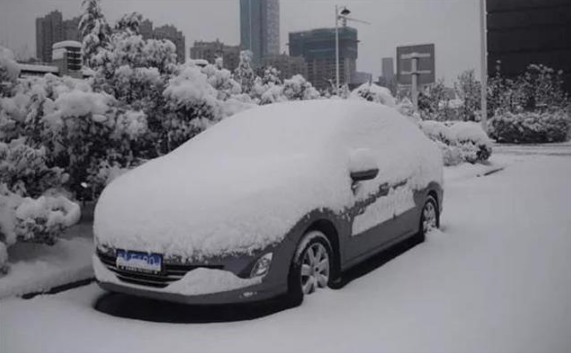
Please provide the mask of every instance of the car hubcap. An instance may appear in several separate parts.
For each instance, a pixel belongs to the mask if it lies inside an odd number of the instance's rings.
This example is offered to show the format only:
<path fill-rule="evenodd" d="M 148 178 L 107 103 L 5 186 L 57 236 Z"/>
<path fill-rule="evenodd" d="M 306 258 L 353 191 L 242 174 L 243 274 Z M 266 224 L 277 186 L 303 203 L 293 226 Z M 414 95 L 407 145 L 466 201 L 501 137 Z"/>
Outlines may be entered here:
<path fill-rule="evenodd" d="M 436 210 L 434 204 L 431 202 L 427 202 L 423 210 L 423 229 L 424 233 L 426 233 L 437 227 L 437 223 Z"/>
<path fill-rule="evenodd" d="M 326 287 L 329 279 L 330 266 L 329 263 L 329 255 L 323 244 L 319 243 L 314 243 L 306 251 L 302 262 L 301 271 L 301 277 L 302 289 L 304 294 L 309 294 L 313 292 L 318 288 L 322 288 Z"/>

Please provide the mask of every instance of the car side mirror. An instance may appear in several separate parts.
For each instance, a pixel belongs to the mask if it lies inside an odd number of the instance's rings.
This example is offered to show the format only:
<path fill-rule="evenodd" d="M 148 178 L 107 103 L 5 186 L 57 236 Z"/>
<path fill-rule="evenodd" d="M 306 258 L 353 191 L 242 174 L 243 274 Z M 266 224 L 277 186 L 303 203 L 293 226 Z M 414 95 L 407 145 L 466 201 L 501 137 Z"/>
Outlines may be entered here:
<path fill-rule="evenodd" d="M 376 178 L 379 172 L 379 170 L 376 159 L 371 149 L 365 148 L 359 148 L 351 151 L 349 158 L 349 168 L 350 176 L 354 184 L 360 181 L 370 180 Z"/>
<path fill-rule="evenodd" d="M 379 168 L 375 168 L 373 169 L 366 170 L 360 171 L 355 171 L 350 173 L 350 176 L 354 183 L 355 182 L 364 181 L 373 179 L 377 176 L 379 172 Z"/>

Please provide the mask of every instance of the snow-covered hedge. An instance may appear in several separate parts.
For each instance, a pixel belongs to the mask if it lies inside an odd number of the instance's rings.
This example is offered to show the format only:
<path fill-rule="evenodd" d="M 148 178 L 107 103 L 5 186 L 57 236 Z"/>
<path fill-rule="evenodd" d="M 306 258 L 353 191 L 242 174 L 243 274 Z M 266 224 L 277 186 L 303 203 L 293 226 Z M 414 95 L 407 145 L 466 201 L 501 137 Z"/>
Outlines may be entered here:
<path fill-rule="evenodd" d="M 571 118 L 564 110 L 559 110 L 552 112 L 532 112 L 512 113 L 508 112 L 494 116 L 488 123 L 488 130 L 490 137 L 501 143 L 534 143 L 557 142 L 566 141 L 569 137 L 569 133 L 571 126 Z"/>
<path fill-rule="evenodd" d="M 474 163 L 487 160 L 492 155 L 492 150 L 491 141 L 478 123 L 470 122 L 449 122 L 445 123 L 434 121 L 421 121 L 420 127 L 428 137 L 437 143 L 443 152 L 444 164 L 448 166 L 455 165 L 465 162 Z"/>
<path fill-rule="evenodd" d="M 61 193 L 63 185 L 67 182 L 68 176 L 61 167 L 48 167 L 46 151 L 44 147 L 36 149 L 26 145 L 23 137 L 7 143 L 0 142 L 0 272 L 6 272 L 7 251 L 8 247 L 19 241 L 53 244 L 63 230 L 78 221 L 80 213 L 78 204 L 71 201 Z"/>
<path fill-rule="evenodd" d="M 25 197 L 10 191 L 5 183 L 0 183 L 0 273 L 5 273 L 7 269 L 7 248 L 19 241 L 41 243 L 53 245 L 64 229 L 76 223 L 80 217 L 80 206 L 63 195 L 51 192 L 37 198 Z"/>

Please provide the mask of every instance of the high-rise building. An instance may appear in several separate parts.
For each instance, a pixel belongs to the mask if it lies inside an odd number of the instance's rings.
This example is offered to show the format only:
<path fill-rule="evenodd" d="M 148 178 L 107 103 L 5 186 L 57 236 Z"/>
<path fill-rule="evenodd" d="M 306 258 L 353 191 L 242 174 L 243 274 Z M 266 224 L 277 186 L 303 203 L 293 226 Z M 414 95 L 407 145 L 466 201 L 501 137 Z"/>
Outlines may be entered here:
<path fill-rule="evenodd" d="M 153 22 L 148 19 L 145 19 L 140 23 L 139 28 L 139 32 L 143 39 L 147 40 L 152 38 L 153 30 Z"/>
<path fill-rule="evenodd" d="M 79 29 L 79 25 L 81 18 L 81 16 L 77 16 L 69 20 L 65 20 L 63 21 L 64 31 L 64 40 L 78 41 L 81 42 L 82 40 Z"/>
<path fill-rule="evenodd" d="M 302 56 L 307 63 L 308 69 L 307 79 L 316 87 L 320 89 L 332 88 L 335 84 L 336 78 L 335 32 L 335 28 L 321 28 L 307 31 L 295 32 L 289 33 L 289 51 L 291 56 Z M 340 84 L 342 85 L 351 82 L 356 73 L 356 62 L 358 55 L 358 47 L 357 30 L 350 27 L 341 27 L 339 30 L 339 64 Z"/>
<path fill-rule="evenodd" d="M 349 87 L 351 90 L 365 83 L 371 83 L 372 81 L 372 73 L 355 71 L 355 74 L 352 79 L 349 83 Z"/>
<path fill-rule="evenodd" d="M 55 10 L 43 17 L 36 18 L 36 55 L 41 62 L 51 62 L 52 58 L 52 45 L 63 40 L 63 22 L 62 13 L 59 11 Z"/>
<path fill-rule="evenodd" d="M 293 57 L 286 54 L 281 54 L 277 55 L 271 55 L 265 56 L 262 60 L 262 65 L 275 67 L 280 73 L 280 79 L 288 79 L 295 75 L 299 74 L 306 78 L 307 78 L 307 64 L 304 58 L 300 56 Z"/>
<path fill-rule="evenodd" d="M 384 57 L 386 58 L 382 58 L 382 77 L 386 80 L 391 80 L 393 79 L 395 75 L 394 60 L 392 57 Z"/>
<path fill-rule="evenodd" d="M 36 18 L 36 55 L 39 60 L 43 62 L 52 62 L 52 48 L 53 44 L 66 40 L 81 41 L 78 27 L 79 25 L 80 17 L 76 17 L 70 20 L 63 20 L 61 11 L 55 10 L 43 17 Z"/>
<path fill-rule="evenodd" d="M 158 39 L 163 39 L 170 40 L 176 46 L 177 60 L 179 62 L 184 62 L 186 59 L 186 49 L 185 38 L 182 32 L 177 29 L 174 25 L 164 25 L 153 30 L 153 38 Z"/>
<path fill-rule="evenodd" d="M 200 59 L 205 60 L 212 64 L 218 58 L 223 58 L 223 67 L 231 71 L 233 71 L 239 64 L 240 46 L 229 46 L 218 40 L 210 42 L 202 41 L 195 41 L 190 50 L 190 57 L 193 59 Z"/>
<path fill-rule="evenodd" d="M 280 51 L 280 41 L 279 0 L 240 0 L 240 21 L 241 43 L 242 49 L 252 51 L 253 55 L 253 62 L 256 67 L 262 64 L 262 58 L 268 55 L 278 55 Z"/>
<path fill-rule="evenodd" d="M 487 29 L 488 75 L 493 76 L 496 72 L 497 61 L 501 62 L 501 75 L 508 77 L 513 77 L 522 74 L 530 64 L 543 64 L 556 70 L 563 70 L 566 91 L 571 94 L 571 0 L 486 0 L 487 14 Z"/>
<path fill-rule="evenodd" d="M 153 28 L 153 22 L 145 18 L 140 24 L 139 28 L 139 32 L 144 40 L 153 39 L 162 39 L 169 40 L 176 46 L 177 62 L 184 62 L 186 59 L 186 48 L 185 37 L 182 32 L 177 29 L 174 25 L 164 25 L 160 27 Z"/>

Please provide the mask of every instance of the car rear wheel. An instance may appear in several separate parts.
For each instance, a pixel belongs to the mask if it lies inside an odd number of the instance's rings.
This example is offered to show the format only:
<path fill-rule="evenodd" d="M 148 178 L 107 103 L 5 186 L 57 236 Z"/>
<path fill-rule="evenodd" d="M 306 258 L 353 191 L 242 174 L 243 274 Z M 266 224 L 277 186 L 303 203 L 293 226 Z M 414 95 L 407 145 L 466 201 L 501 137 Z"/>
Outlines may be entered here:
<path fill-rule="evenodd" d="M 328 286 L 330 281 L 332 265 L 333 261 L 331 244 L 325 235 L 319 231 L 309 231 L 301 240 L 294 255 L 290 269 L 289 278 L 289 295 L 295 305 L 302 303 L 304 295 L 309 295 L 320 289 Z"/>
<path fill-rule="evenodd" d="M 439 228 L 439 215 L 437 203 L 433 196 L 429 195 L 425 203 L 421 212 L 421 215 L 419 231 L 417 237 L 420 242 L 424 241 L 427 233 L 434 229 Z"/>

